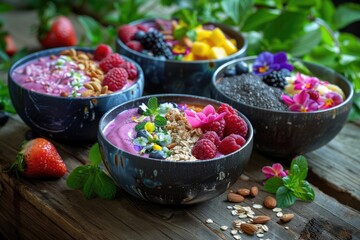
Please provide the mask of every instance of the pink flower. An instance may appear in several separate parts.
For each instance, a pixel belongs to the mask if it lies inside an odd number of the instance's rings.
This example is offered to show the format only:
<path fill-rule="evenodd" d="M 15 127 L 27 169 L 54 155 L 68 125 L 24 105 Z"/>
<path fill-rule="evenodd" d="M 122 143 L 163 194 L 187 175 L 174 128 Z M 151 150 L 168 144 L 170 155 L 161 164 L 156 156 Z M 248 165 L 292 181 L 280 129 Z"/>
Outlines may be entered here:
<path fill-rule="evenodd" d="M 192 110 L 185 110 L 185 115 L 190 125 L 194 128 L 198 128 L 205 124 L 222 119 L 226 114 L 226 112 L 219 114 L 215 111 L 215 108 L 211 105 L 207 105 L 207 106 L 203 108 L 201 112 L 196 112 Z"/>
<path fill-rule="evenodd" d="M 330 93 L 326 93 L 324 97 L 321 97 L 322 101 L 322 103 L 320 107 L 320 109 L 327 109 L 338 105 L 343 102 L 341 95 L 335 92 L 328 92 Z"/>
<path fill-rule="evenodd" d="M 262 169 L 263 174 L 265 175 L 266 179 L 268 179 L 272 177 L 284 177 L 288 176 L 288 170 L 286 170 L 284 171 L 283 167 L 280 163 L 276 163 L 271 166 L 264 166 Z"/>
<path fill-rule="evenodd" d="M 316 89 L 316 87 L 320 84 L 320 80 L 318 78 L 314 77 L 310 77 L 305 75 L 302 75 L 299 73 L 296 74 L 296 79 L 294 83 L 294 89 L 297 90 L 309 90 Z"/>
<path fill-rule="evenodd" d="M 289 106 L 289 110 L 297 112 L 306 112 L 315 111 L 319 109 L 319 105 L 317 102 L 310 98 L 310 95 L 305 91 L 307 90 L 302 90 L 299 94 L 295 94 L 292 99 L 291 97 L 284 94 L 283 93 L 281 97 L 285 104 Z"/>

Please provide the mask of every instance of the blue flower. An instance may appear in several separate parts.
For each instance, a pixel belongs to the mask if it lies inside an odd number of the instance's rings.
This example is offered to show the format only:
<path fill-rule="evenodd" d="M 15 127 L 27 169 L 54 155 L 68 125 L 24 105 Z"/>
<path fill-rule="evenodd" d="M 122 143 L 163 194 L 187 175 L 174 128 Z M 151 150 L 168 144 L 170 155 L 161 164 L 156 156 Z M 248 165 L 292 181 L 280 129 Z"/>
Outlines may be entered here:
<path fill-rule="evenodd" d="M 278 71 L 282 69 L 286 69 L 290 71 L 294 70 L 293 69 L 293 66 L 287 62 L 287 56 L 285 52 L 281 52 L 274 54 L 273 54 L 269 52 L 264 52 L 259 55 L 258 56 L 254 62 L 253 67 L 253 72 L 259 76 L 263 76 L 268 74 L 274 71 Z"/>

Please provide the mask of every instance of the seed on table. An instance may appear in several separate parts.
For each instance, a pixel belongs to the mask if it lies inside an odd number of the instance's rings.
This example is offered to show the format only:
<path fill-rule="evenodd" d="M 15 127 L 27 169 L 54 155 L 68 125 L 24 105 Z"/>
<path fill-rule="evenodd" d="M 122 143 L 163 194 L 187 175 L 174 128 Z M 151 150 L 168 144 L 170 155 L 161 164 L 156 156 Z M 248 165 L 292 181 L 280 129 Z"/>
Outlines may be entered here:
<path fill-rule="evenodd" d="M 280 208 L 275 208 L 274 207 L 273 212 L 281 212 L 283 210 Z"/>
<path fill-rule="evenodd" d="M 210 223 L 208 224 L 213 223 L 213 220 L 209 218 L 210 219 L 206 219 L 206 223 Z"/>
<path fill-rule="evenodd" d="M 284 215 L 283 214 L 282 212 L 279 212 L 275 215 L 278 215 L 276 216 L 280 218 Z"/>
<path fill-rule="evenodd" d="M 219 228 L 224 231 L 225 231 L 229 228 L 228 227 L 224 225 Z"/>
<path fill-rule="evenodd" d="M 234 230 L 236 229 L 232 230 L 231 229 L 231 234 L 234 235 L 236 235 L 238 232 L 238 230 Z"/>
<path fill-rule="evenodd" d="M 260 204 L 253 204 L 253 208 L 257 209 L 261 209 L 264 207 Z"/>

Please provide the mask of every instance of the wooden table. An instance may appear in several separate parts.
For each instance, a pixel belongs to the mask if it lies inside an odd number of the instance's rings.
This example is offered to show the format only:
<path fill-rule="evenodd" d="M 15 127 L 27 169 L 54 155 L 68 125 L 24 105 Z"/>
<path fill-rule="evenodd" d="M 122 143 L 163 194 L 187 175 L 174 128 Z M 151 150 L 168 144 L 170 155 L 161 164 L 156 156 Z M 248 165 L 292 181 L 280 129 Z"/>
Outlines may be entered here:
<path fill-rule="evenodd" d="M 64 178 L 52 181 L 17 179 L 5 173 L 0 173 L 0 233 L 8 239 L 202 239 L 206 240 L 217 239 L 234 239 L 229 230 L 223 231 L 219 228 L 224 225 L 230 227 L 233 220 L 237 219 L 227 207 L 235 205 L 226 201 L 226 193 L 205 203 L 193 206 L 176 207 L 164 206 L 150 203 L 134 198 L 120 189 L 115 200 L 103 200 L 99 199 L 85 200 L 80 191 L 68 189 L 65 182 L 68 174 L 76 167 L 87 162 L 87 157 L 90 145 L 72 146 L 53 141 L 67 165 L 69 171 Z M 360 170 L 360 150 L 359 145 L 360 125 L 356 123 L 348 123 L 336 138 L 324 147 L 306 155 L 310 166 L 308 179 L 315 189 L 316 197 L 315 202 L 307 203 L 298 201 L 295 205 L 282 211 L 296 214 L 291 222 L 284 225 L 278 223 L 279 219 L 272 210 L 264 209 L 253 209 L 257 215 L 269 215 L 272 219 L 267 225 L 269 229 L 261 239 L 360 239 L 360 183 L 358 174 Z M 15 114 L 0 130 L 0 170 L 10 165 L 14 160 L 26 133 L 29 129 Z M 261 167 L 265 165 L 270 165 L 274 162 L 254 151 L 250 162 L 241 177 L 232 188 L 258 186 L 260 190 L 258 197 L 246 199 L 242 206 L 251 206 L 255 203 L 262 203 L 264 197 L 268 195 L 263 189 Z M 8 26 L 16 26 L 19 18 L 31 19 L 35 14 L 26 12 L 6 16 Z M 26 45 L 28 38 L 20 33 L 20 25 L 14 38 L 18 45 Z M 241 235 L 242 239 L 260 239 L 255 236 Z M 209 217 L 214 223 L 205 223 Z M 32 41 L 32 45 L 37 45 Z"/>

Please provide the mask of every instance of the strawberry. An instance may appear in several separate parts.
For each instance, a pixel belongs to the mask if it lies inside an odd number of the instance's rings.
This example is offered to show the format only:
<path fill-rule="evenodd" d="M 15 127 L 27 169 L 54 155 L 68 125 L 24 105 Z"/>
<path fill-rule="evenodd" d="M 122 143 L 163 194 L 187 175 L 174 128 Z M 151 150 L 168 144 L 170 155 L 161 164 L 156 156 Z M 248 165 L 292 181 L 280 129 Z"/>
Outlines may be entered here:
<path fill-rule="evenodd" d="M 36 138 L 27 142 L 22 146 L 22 150 L 18 153 L 16 161 L 10 168 L 9 170 L 13 170 L 17 172 L 20 172 L 23 176 L 31 178 L 58 178 L 64 176 L 67 170 L 66 166 L 53 144 L 47 140 L 43 138 Z"/>
<path fill-rule="evenodd" d="M 47 24 L 42 23 L 42 25 L 39 30 L 39 40 L 41 44 L 44 48 L 50 48 L 66 46 L 73 46 L 77 44 L 77 39 L 75 31 L 73 26 L 71 22 L 67 17 L 63 16 L 57 16 L 53 21 L 48 29 L 44 28 Z"/>
<path fill-rule="evenodd" d="M 14 55 L 16 51 L 17 51 L 16 46 L 13 39 L 10 35 L 6 35 L 4 38 L 5 44 L 5 51 L 8 56 L 10 56 Z"/>

